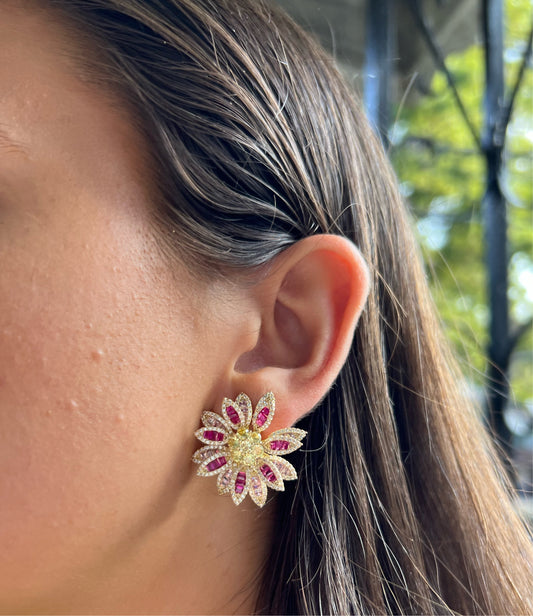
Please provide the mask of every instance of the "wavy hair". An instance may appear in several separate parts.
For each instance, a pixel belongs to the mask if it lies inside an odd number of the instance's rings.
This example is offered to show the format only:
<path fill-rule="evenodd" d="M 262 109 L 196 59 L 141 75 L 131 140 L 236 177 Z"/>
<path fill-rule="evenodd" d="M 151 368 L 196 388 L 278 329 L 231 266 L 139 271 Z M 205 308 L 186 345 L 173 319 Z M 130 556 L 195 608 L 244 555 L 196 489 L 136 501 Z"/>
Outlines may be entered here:
<path fill-rule="evenodd" d="M 531 614 L 529 538 L 515 511 L 489 438 L 460 388 L 460 379 L 433 307 L 408 214 L 386 156 L 368 126 L 358 101 L 339 75 L 330 57 L 283 13 L 261 0 L 39 0 L 38 5 L 57 12 L 76 37 L 73 65 L 83 79 L 122 106 L 145 137 L 147 162 L 152 170 L 155 225 L 164 256 L 181 258 L 207 278 L 254 271 L 292 244 L 314 233 L 336 233 L 356 243 L 371 270 L 372 288 L 345 365 L 327 396 L 299 425 L 309 432 L 306 450 L 295 454 L 300 479 L 277 497 L 277 539 L 268 560 L 262 580 L 256 612 L 268 614 L 451 614 Z"/>

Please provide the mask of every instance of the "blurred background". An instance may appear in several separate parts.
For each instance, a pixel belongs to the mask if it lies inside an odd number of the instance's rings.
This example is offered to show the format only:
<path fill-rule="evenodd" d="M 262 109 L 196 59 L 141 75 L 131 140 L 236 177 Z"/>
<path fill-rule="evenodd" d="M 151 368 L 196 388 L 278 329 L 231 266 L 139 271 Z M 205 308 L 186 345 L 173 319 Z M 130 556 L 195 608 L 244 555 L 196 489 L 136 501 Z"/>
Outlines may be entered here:
<path fill-rule="evenodd" d="M 426 263 L 427 274 L 437 306 L 465 375 L 465 386 L 474 398 L 502 452 L 527 514 L 533 519 L 533 207 L 533 75 L 532 64 L 533 0 L 277 0 L 302 26 L 314 34 L 331 54 L 363 102 L 370 121 L 387 149 L 398 176 L 403 195 L 409 205 Z"/>

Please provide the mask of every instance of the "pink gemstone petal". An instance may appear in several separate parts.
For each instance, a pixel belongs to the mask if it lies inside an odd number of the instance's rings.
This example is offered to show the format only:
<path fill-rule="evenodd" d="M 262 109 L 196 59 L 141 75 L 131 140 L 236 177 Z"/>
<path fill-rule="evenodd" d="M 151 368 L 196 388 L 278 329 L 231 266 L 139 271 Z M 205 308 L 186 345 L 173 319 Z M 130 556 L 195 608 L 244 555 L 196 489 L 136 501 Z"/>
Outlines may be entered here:
<path fill-rule="evenodd" d="M 268 455 L 258 460 L 256 466 L 257 473 L 266 483 L 267 487 L 282 491 L 284 490 L 283 479 L 280 471 L 272 460 L 277 458 L 277 456 Z"/>
<path fill-rule="evenodd" d="M 265 452 L 269 453 L 274 452 L 279 455 L 286 455 L 300 448 L 302 444 L 301 439 L 307 434 L 305 431 L 295 428 L 286 428 L 274 432 L 262 442 Z"/>
<path fill-rule="evenodd" d="M 222 409 L 222 417 L 226 420 L 228 424 L 233 430 L 237 430 L 238 428 L 242 427 L 244 418 L 240 409 L 239 405 L 235 402 L 227 398 L 225 398 L 223 402 Z"/>
<path fill-rule="evenodd" d="M 239 414 L 238 413 L 233 406 L 229 405 L 226 409 L 226 413 L 232 424 L 239 424 L 240 422 Z"/>
<path fill-rule="evenodd" d="M 270 483 L 275 483 L 276 481 L 276 475 L 272 470 L 271 466 L 267 464 L 263 464 L 260 468 L 260 470 L 263 475 L 267 480 Z"/>
<path fill-rule="evenodd" d="M 214 450 L 210 456 L 200 463 L 198 460 L 198 456 L 193 456 L 194 461 L 200 464 L 197 473 L 200 476 L 212 476 L 224 471 L 228 463 L 229 457 L 226 448 L 220 448 L 219 450 Z"/>
<path fill-rule="evenodd" d="M 286 440 L 275 440 L 270 442 L 270 449 L 275 451 L 278 450 L 287 451 L 289 448 L 290 443 Z"/>
<path fill-rule="evenodd" d="M 278 490 L 283 491 L 284 489 L 283 480 L 280 472 L 276 465 L 269 460 L 265 458 L 258 463 L 258 468 L 259 472 L 264 478 L 268 487 Z"/>
<path fill-rule="evenodd" d="M 225 434 L 221 432 L 213 430 L 205 430 L 203 433 L 204 438 L 209 441 L 213 441 L 218 442 L 223 440 L 225 436 Z"/>
<path fill-rule="evenodd" d="M 268 428 L 274 416 L 275 410 L 275 399 L 273 393 L 269 392 L 261 398 L 256 406 L 252 419 L 252 428 L 261 432 L 262 431 Z"/>
<path fill-rule="evenodd" d="M 224 432 L 219 429 L 207 428 L 201 428 L 195 432 L 195 435 L 199 440 L 208 445 L 223 445 L 227 442 L 228 438 L 228 434 Z"/>
<path fill-rule="evenodd" d="M 247 472 L 240 470 L 236 473 L 231 492 L 231 494 L 233 501 L 236 505 L 239 505 L 245 497 L 249 489 L 249 485 L 247 479 Z"/>
<path fill-rule="evenodd" d="M 208 472 L 216 471 L 228 463 L 226 457 L 222 456 L 217 458 L 206 464 L 206 468 Z"/>
<path fill-rule="evenodd" d="M 258 414 L 256 420 L 256 425 L 259 427 L 263 426 L 268 418 L 268 417 L 270 413 L 270 409 L 267 407 L 263 407 L 259 413 Z"/>
<path fill-rule="evenodd" d="M 243 491 L 246 485 L 246 473 L 240 470 L 237 474 L 235 481 L 235 488 L 234 488 L 236 493 L 241 494 Z"/>

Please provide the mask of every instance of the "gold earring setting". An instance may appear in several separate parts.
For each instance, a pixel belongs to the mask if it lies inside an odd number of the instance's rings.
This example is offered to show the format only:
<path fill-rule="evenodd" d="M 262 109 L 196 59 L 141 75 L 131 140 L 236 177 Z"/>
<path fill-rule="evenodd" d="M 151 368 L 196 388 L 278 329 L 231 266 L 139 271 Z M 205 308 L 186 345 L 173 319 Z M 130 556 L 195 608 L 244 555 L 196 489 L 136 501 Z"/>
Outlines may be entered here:
<path fill-rule="evenodd" d="M 247 495 L 260 507 L 265 505 L 268 488 L 280 491 L 284 490 L 284 480 L 293 480 L 298 477 L 294 466 L 281 457 L 290 453 L 302 446 L 301 440 L 308 432 L 297 428 L 287 428 L 276 431 L 263 440 L 262 432 L 268 428 L 275 414 L 275 398 L 272 392 L 268 392 L 258 402 L 253 413 L 251 400 L 245 393 L 239 394 L 234 401 L 228 398 L 224 399 L 220 415 L 206 410 L 202 415 L 203 427 L 196 431 L 195 435 L 205 446 L 197 450 L 193 456 L 193 461 L 199 465 L 197 474 L 201 476 L 217 476 L 217 487 L 220 494 L 230 494 L 235 504 L 239 505 Z"/>

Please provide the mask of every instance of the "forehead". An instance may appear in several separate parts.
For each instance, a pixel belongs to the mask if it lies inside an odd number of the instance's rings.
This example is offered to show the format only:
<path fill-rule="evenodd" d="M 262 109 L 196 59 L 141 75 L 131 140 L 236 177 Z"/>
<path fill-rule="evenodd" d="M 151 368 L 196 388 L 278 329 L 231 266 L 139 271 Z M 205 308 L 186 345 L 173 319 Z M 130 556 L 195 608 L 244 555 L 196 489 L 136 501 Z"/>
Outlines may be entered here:
<path fill-rule="evenodd" d="M 111 105 L 96 87 L 80 81 L 74 69 L 75 44 L 59 20 L 52 13 L 32 8 L 24 2 L 24 9 L 0 2 L 0 167 L 16 163 L 17 154 L 23 154 L 32 170 L 63 170 L 63 179 L 82 181 L 89 187 L 92 181 L 95 189 L 104 190 L 109 182 L 111 187 L 117 183 L 117 177 L 144 182 L 144 149 L 141 137 L 135 130 L 126 113 L 117 105 Z"/>

